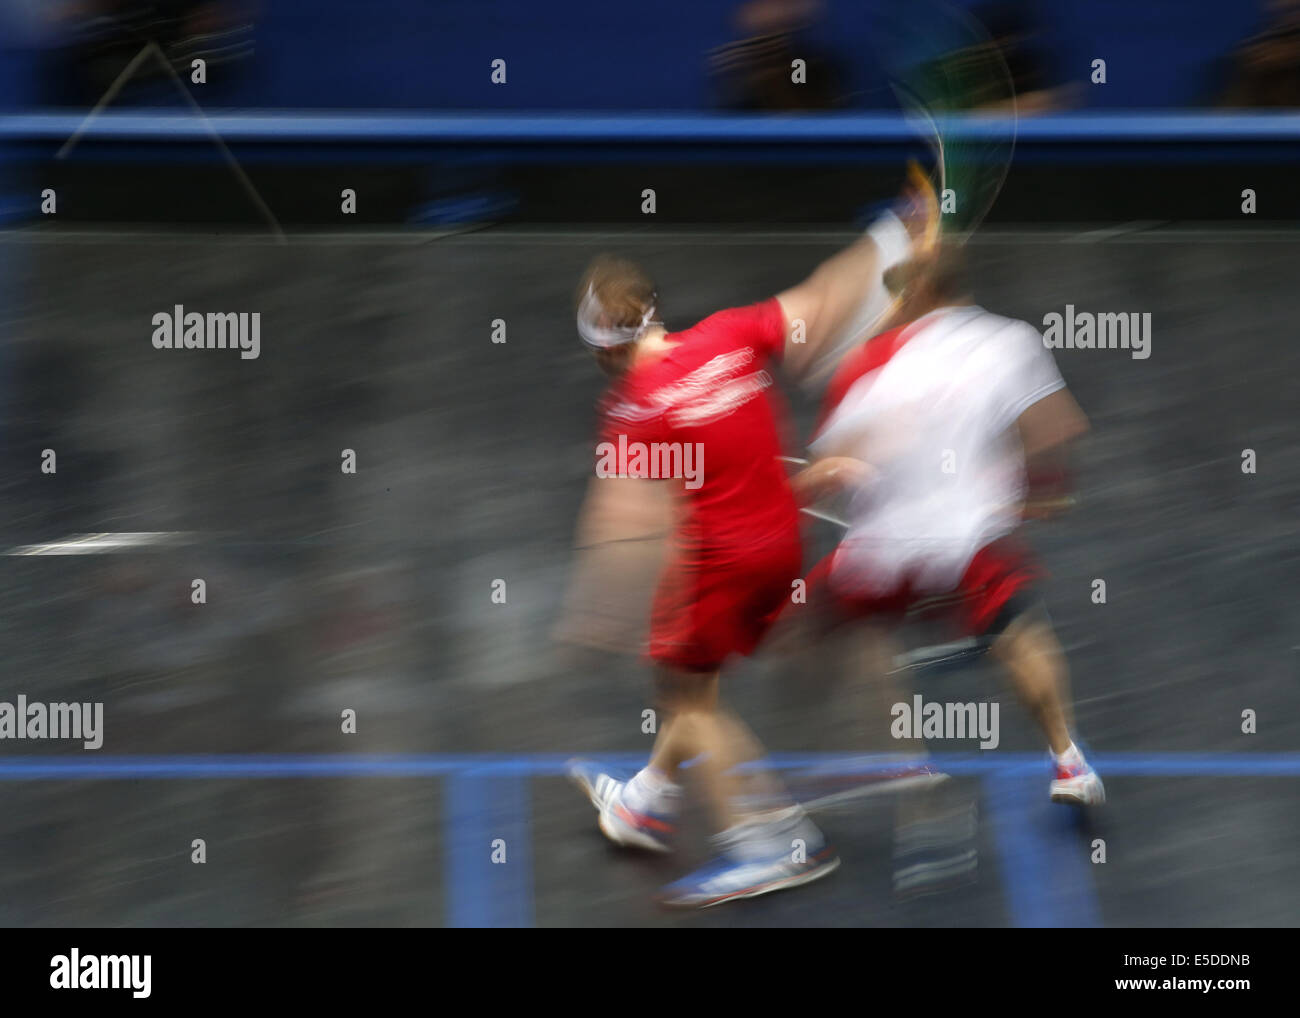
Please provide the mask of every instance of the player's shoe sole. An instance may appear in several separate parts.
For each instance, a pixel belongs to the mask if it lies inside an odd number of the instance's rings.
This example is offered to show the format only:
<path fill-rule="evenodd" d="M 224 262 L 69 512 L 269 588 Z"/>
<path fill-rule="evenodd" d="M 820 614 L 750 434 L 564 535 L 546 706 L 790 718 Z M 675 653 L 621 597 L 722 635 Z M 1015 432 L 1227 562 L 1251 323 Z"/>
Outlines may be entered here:
<path fill-rule="evenodd" d="M 742 888 L 711 895 L 674 895 L 669 888 L 659 896 L 659 902 L 663 907 L 675 909 L 695 909 L 712 907 L 734 901 L 753 898 L 806 885 L 829 875 L 839 868 L 840 861 L 837 855 L 828 854 L 826 858 L 810 865 L 798 872 L 787 874 Z M 830 853 L 831 849 L 825 849 L 824 853 Z"/>
<path fill-rule="evenodd" d="M 1105 790 L 1101 780 L 1093 771 L 1088 774 L 1076 778 L 1054 780 L 1050 787 L 1051 802 L 1077 806 L 1099 806 L 1105 804 Z"/>
<path fill-rule="evenodd" d="M 600 813 L 598 826 L 607 839 L 619 846 L 664 854 L 672 851 L 672 846 L 668 840 L 673 834 L 672 826 L 664 824 L 662 829 L 654 830 L 646 828 L 647 818 L 633 819 L 619 803 L 613 803 Z"/>

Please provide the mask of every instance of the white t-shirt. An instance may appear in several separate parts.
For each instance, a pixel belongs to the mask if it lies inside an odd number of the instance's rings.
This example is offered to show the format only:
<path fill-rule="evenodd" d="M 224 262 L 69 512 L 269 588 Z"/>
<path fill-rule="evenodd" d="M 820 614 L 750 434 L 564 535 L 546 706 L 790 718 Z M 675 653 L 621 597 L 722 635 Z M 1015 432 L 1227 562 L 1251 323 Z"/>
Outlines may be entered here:
<path fill-rule="evenodd" d="M 831 391 L 843 393 L 811 447 L 816 455 L 848 455 L 865 461 L 875 469 L 873 480 L 851 494 L 848 530 L 832 562 L 831 581 L 835 588 L 868 596 L 886 594 L 908 580 L 917 593 L 944 593 L 954 588 L 975 554 L 984 546 L 1016 528 L 1025 492 L 1024 457 L 1014 424 L 1022 412 L 1065 384 L 1035 327 L 971 306 L 936 310 L 901 330 L 877 337 L 875 355 L 846 360 Z"/>

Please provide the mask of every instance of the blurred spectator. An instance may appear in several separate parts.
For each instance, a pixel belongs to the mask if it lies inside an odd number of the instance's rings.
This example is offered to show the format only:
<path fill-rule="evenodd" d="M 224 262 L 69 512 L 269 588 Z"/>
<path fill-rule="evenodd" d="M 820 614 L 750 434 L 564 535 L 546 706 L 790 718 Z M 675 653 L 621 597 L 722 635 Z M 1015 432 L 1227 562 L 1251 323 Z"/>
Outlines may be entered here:
<path fill-rule="evenodd" d="M 1300 3 L 1295 0 L 1273 0 L 1267 5 L 1269 22 L 1263 31 L 1240 46 L 1234 55 L 1231 82 L 1220 104 L 1231 107 L 1300 107 Z"/>
<path fill-rule="evenodd" d="M 997 0 L 968 10 L 940 1 L 927 7 L 905 8 L 906 16 L 896 23 L 888 22 L 877 43 L 896 60 L 889 73 L 895 84 L 934 111 L 1036 114 L 1067 106 L 1068 89 L 1049 85 L 1039 33 L 1024 0 Z"/>
<path fill-rule="evenodd" d="M 155 40 L 182 80 L 189 81 L 192 60 L 202 57 L 209 67 L 247 57 L 253 51 L 252 0 L 74 0 L 51 8 L 50 17 L 57 22 L 59 45 L 52 55 L 45 100 L 56 105 L 87 106 L 96 103 L 146 44 Z M 164 74 L 156 60 L 148 60 L 138 69 L 132 80 L 146 80 Z"/>
<path fill-rule="evenodd" d="M 822 15 L 820 0 L 746 0 L 736 13 L 736 24 L 743 37 L 713 50 L 708 60 L 722 106 L 735 110 L 805 110 L 834 108 L 846 104 L 845 76 L 840 66 L 809 38 L 809 30 Z M 795 60 L 803 60 L 802 73 L 796 76 Z"/>
<path fill-rule="evenodd" d="M 1023 115 L 1051 111 L 1064 105 L 1064 90 L 1049 85 L 1038 31 L 1032 20 L 1026 0 L 1007 0 L 978 8 L 974 15 L 982 22 L 994 45 L 999 49 L 1010 73 L 1016 112 Z M 994 99 L 976 106 L 991 111 L 1009 105 L 1004 99 Z"/>

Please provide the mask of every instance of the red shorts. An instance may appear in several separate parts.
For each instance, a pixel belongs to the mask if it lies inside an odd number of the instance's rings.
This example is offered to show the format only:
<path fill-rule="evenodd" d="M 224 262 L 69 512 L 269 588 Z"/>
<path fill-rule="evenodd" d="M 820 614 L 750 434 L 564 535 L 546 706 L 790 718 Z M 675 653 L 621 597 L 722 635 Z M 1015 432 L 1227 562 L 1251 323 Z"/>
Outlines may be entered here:
<path fill-rule="evenodd" d="M 909 611 L 944 611 L 956 615 L 964 632 L 975 637 L 987 634 L 1016 598 L 1028 591 L 1043 574 L 1030 554 L 1018 542 L 1002 537 L 976 552 L 956 588 L 943 594 L 917 592 L 907 580 L 894 589 L 881 594 L 858 596 L 834 589 L 829 582 L 830 568 L 834 553 L 821 561 L 810 574 L 808 585 L 813 597 L 828 602 L 834 615 L 841 619 L 875 618 L 899 620 Z"/>
<path fill-rule="evenodd" d="M 753 651 L 794 593 L 793 583 L 802 573 L 802 546 L 797 531 L 786 538 L 756 550 L 735 561 L 716 566 L 679 558 L 668 566 L 659 584 L 654 601 L 648 656 L 654 663 L 692 672 L 715 672 L 731 654 L 747 655 Z"/>

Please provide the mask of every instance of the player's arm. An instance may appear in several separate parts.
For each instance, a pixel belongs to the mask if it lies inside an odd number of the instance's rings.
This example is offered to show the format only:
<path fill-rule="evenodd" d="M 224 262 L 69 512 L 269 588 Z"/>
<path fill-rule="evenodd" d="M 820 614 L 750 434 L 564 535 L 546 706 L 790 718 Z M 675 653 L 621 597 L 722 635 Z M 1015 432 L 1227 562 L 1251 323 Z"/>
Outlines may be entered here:
<path fill-rule="evenodd" d="M 800 505 L 807 506 L 850 489 L 863 487 L 872 481 L 876 473 L 875 468 L 861 458 L 864 434 L 859 426 L 855 426 L 851 415 L 846 419 L 839 419 L 833 411 L 819 428 L 810 445 L 811 464 L 790 480 Z"/>
<path fill-rule="evenodd" d="M 1031 405 L 1020 414 L 1016 423 L 1024 453 L 1028 491 L 1023 513 L 1027 518 L 1047 518 L 1058 514 L 1073 506 L 1073 487 L 1069 469 L 1070 444 L 1088 431 L 1088 421 L 1068 389 L 1060 388 Z"/>
<path fill-rule="evenodd" d="M 871 466 L 860 460 L 846 456 L 827 456 L 815 460 L 791 479 L 791 484 L 800 506 L 812 505 L 849 488 L 862 486 L 869 482 L 873 474 Z"/>
<path fill-rule="evenodd" d="M 867 236 L 822 265 L 804 282 L 779 294 L 777 298 L 784 312 L 786 331 L 784 365 L 797 377 L 803 375 L 844 327 L 866 288 L 866 283 L 877 271 L 878 249 L 874 240 Z"/>
<path fill-rule="evenodd" d="M 805 281 L 777 295 L 786 321 L 785 365 L 796 376 L 803 375 L 848 327 L 863 308 L 881 288 L 881 277 L 886 266 L 906 255 L 914 237 L 932 232 L 939 213 L 929 183 L 916 169 L 906 191 L 904 222 L 890 212 L 879 220 L 861 239 L 819 265 Z"/>
<path fill-rule="evenodd" d="M 639 475 L 626 458 L 625 446 L 640 444 L 648 447 L 669 439 L 660 417 L 640 420 L 625 407 L 609 410 L 596 451 L 597 461 L 580 516 L 575 545 L 580 549 L 618 542 L 644 541 L 662 538 L 675 527 L 679 510 L 678 498 L 684 483 L 684 478 L 653 478 Z"/>
<path fill-rule="evenodd" d="M 655 583 L 660 571 L 673 516 L 671 484 L 634 478 L 594 477 L 590 481 L 578 525 L 573 559 L 560 610 L 552 635 L 559 644 L 625 653 L 639 645 L 645 637 L 645 623 Z"/>
<path fill-rule="evenodd" d="M 609 543 L 654 540 L 665 537 L 672 529 L 674 521 L 673 487 L 671 483 L 628 477 L 596 477 L 591 480 L 580 514 L 574 542 L 577 549 L 591 548 Z"/>
<path fill-rule="evenodd" d="M 791 480 L 792 486 L 800 505 L 807 506 L 847 490 L 864 487 L 874 479 L 876 472 L 873 466 L 861 458 L 865 436 L 860 425 L 855 425 L 852 414 L 842 418 L 832 409 L 819 426 L 810 444 L 811 463 Z M 833 380 L 828 398 L 834 399 L 836 384 Z"/>

